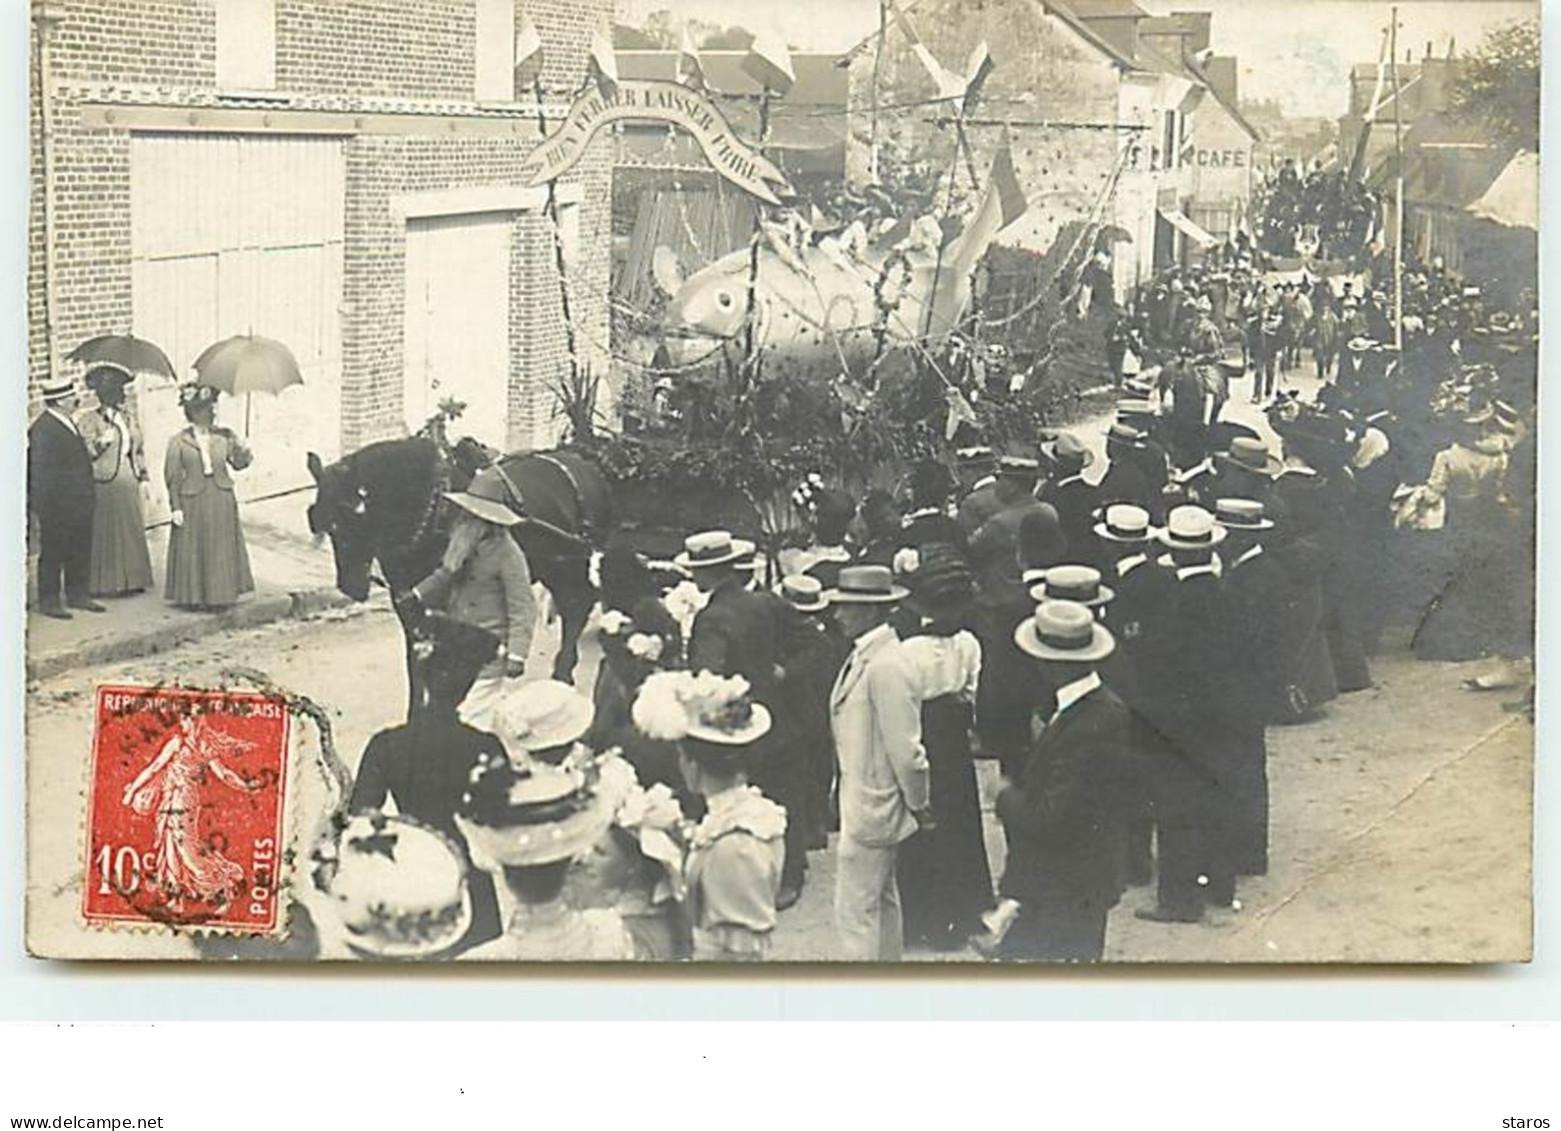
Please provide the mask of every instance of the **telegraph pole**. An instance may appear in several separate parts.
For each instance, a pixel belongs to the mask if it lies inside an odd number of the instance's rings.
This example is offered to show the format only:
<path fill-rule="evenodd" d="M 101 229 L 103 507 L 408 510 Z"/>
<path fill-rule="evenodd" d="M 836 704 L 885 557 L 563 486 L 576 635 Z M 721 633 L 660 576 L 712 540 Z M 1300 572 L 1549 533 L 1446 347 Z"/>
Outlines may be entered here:
<path fill-rule="evenodd" d="M 1405 215 L 1404 196 L 1405 185 L 1402 134 L 1402 112 L 1397 54 L 1398 6 L 1393 6 L 1390 33 L 1390 70 L 1394 101 L 1395 179 L 1395 216 L 1393 257 L 1394 285 L 1394 347 L 1401 352 L 1403 344 L 1403 256 Z"/>

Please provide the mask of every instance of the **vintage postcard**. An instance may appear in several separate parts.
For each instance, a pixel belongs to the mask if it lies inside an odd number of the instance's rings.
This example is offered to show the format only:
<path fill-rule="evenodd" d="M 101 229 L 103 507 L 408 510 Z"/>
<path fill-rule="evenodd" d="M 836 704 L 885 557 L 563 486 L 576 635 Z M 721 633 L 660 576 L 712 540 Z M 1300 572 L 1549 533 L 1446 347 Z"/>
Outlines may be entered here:
<path fill-rule="evenodd" d="M 1535 3 L 1329 0 L 473 0 L 35 0 L 31 6 L 26 830 L 28 950 L 44 959 L 736 963 L 1505 963 L 1530 959 L 1540 11 Z"/>

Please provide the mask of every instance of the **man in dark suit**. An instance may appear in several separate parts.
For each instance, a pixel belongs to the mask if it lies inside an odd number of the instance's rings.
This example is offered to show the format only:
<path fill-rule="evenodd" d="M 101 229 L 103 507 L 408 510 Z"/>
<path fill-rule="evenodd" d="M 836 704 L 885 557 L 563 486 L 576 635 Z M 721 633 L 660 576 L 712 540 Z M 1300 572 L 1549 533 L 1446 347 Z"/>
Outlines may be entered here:
<path fill-rule="evenodd" d="M 91 455 L 71 415 L 78 399 L 75 384 L 69 379 L 47 381 L 41 388 L 45 408 L 29 427 L 28 503 L 38 522 L 39 546 L 37 582 L 39 612 L 57 619 L 72 619 L 65 606 L 96 612 L 106 610 L 89 595 L 92 527 L 95 498 Z M 63 578 L 64 601 L 60 598 Z"/>
<path fill-rule="evenodd" d="M 1284 602 L 1286 579 L 1283 567 L 1264 547 L 1264 536 L 1276 525 L 1259 501 L 1228 497 L 1216 502 L 1216 521 L 1229 532 L 1223 556 L 1229 564 L 1221 579 L 1224 600 L 1223 635 L 1233 677 L 1227 693 L 1230 723 L 1230 820 L 1225 828 L 1230 837 L 1224 848 L 1237 875 L 1266 875 L 1268 863 L 1269 800 L 1266 727 L 1277 718 L 1285 680 L 1285 657 L 1294 649 L 1295 619 Z"/>
<path fill-rule="evenodd" d="M 1149 512 L 1151 519 L 1163 519 L 1168 468 L 1162 449 L 1157 452 L 1151 449 L 1148 434 L 1133 425 L 1118 422 L 1111 425 L 1106 434 L 1106 450 L 1109 466 L 1095 493 L 1099 503 L 1106 506 L 1125 503 L 1139 507 Z"/>
<path fill-rule="evenodd" d="M 997 456 L 991 448 L 982 446 L 961 449 L 956 453 L 959 464 L 959 475 L 965 492 L 958 506 L 957 520 L 968 539 L 988 519 L 994 516 L 1002 507 L 997 491 Z"/>
<path fill-rule="evenodd" d="M 951 545 L 963 553 L 968 535 L 949 513 L 949 504 L 956 485 L 952 475 L 942 464 L 932 460 L 924 460 L 913 467 L 909 478 L 911 509 L 902 520 L 901 545 L 918 549 L 933 544 Z"/>
<path fill-rule="evenodd" d="M 1094 454 L 1076 435 L 1064 433 L 1042 445 L 1042 452 L 1049 465 L 1048 480 L 1038 493 L 1038 498 L 1056 510 L 1070 560 L 1079 561 L 1092 543 L 1093 513 L 1099 503 L 1097 489 L 1084 478 L 1084 471 L 1093 464 Z"/>
<path fill-rule="evenodd" d="M 1226 718 L 1232 669 L 1223 634 L 1222 562 L 1215 549 L 1228 535 L 1209 512 L 1193 505 L 1174 508 L 1158 537 L 1168 551 L 1156 563 L 1174 578 L 1159 629 L 1152 634 L 1149 660 L 1137 668 L 1149 721 L 1164 740 L 1152 783 L 1159 851 L 1156 907 L 1137 911 L 1138 918 L 1166 922 L 1200 922 L 1208 904 L 1230 907 L 1234 898 L 1235 871 L 1224 849 L 1228 844 L 1230 727 Z"/>
<path fill-rule="evenodd" d="M 1008 841 L 1007 863 L 999 890 L 1007 908 L 1017 905 L 1016 917 L 994 949 L 998 958 L 1020 961 L 1098 961 L 1102 956 L 1108 914 L 1122 894 L 1127 815 L 1137 791 L 1130 756 L 1131 713 L 1103 683 L 1095 667 L 1114 651 L 1112 635 L 1085 606 L 1070 601 L 1047 601 L 1014 631 L 1018 648 L 1043 665 L 1058 688 L 1056 708 L 1032 746 L 1018 778 L 1002 787 L 995 804 Z"/>
<path fill-rule="evenodd" d="M 1145 690 L 1153 682 L 1157 641 L 1154 634 L 1162 628 L 1175 583 L 1173 575 L 1155 563 L 1158 547 L 1147 510 L 1130 504 L 1114 504 L 1106 507 L 1094 531 L 1099 543 L 1098 558 L 1115 595 L 1101 615 L 1116 640 L 1117 648 L 1101 669 L 1104 680 L 1133 713 L 1132 754 L 1144 788 L 1137 808 L 1130 816 L 1128 828 L 1126 880 L 1131 885 L 1147 884 L 1152 874 L 1153 807 L 1149 789 L 1150 778 L 1168 752 L 1163 738 L 1149 720 L 1150 707 Z"/>
<path fill-rule="evenodd" d="M 754 745 L 751 779 L 765 794 L 790 812 L 800 814 L 805 810 L 807 782 L 803 758 L 792 748 L 797 736 L 796 720 L 789 717 L 782 702 L 783 659 L 791 610 L 783 599 L 770 591 L 749 589 L 754 544 L 719 529 L 690 535 L 674 563 L 690 572 L 696 585 L 710 596 L 693 621 L 688 647 L 689 669 L 725 676 L 741 676 L 748 681 L 752 700 L 770 709 L 774 724 L 770 732 Z M 793 906 L 800 896 L 806 869 L 807 822 L 800 820 L 787 821 L 785 855 L 777 910 Z"/>

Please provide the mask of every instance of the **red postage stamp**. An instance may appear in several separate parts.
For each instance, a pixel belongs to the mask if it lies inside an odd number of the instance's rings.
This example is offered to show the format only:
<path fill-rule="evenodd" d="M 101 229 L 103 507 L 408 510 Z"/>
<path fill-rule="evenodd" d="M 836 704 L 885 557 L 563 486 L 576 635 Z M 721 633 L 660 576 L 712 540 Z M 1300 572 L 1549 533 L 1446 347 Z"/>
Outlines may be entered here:
<path fill-rule="evenodd" d="M 286 704 L 275 697 L 256 693 L 104 685 L 98 689 L 88 817 L 88 853 L 83 912 L 87 921 L 150 923 L 268 934 L 278 927 L 289 722 Z"/>

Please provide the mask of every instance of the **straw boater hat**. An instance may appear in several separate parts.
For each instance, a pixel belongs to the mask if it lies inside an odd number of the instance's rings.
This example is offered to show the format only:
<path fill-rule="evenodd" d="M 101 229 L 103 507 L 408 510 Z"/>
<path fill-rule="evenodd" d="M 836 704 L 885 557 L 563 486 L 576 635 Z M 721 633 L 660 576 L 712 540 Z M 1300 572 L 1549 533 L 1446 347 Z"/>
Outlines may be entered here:
<path fill-rule="evenodd" d="M 517 765 L 485 753 L 474 770 L 454 818 L 479 866 L 535 867 L 572 859 L 586 853 L 605 833 L 623 799 L 616 785 L 618 776 L 603 776 L 592 781 L 584 770 L 526 761 Z"/>
<path fill-rule="evenodd" d="M 1091 609 L 1075 602 L 1054 600 L 1040 604 L 1032 616 L 1018 625 L 1014 633 L 1015 644 L 1025 653 L 1039 660 L 1088 664 L 1096 663 L 1110 656 L 1116 647 L 1110 631 L 1097 620 Z"/>
<path fill-rule="evenodd" d="M 1271 477 L 1276 476 L 1283 470 L 1283 463 L 1271 453 L 1267 444 L 1261 439 L 1239 436 L 1232 438 L 1227 451 L 1215 453 L 1215 461 L 1235 465 L 1258 474 Z"/>
<path fill-rule="evenodd" d="M 1221 498 L 1216 501 L 1215 518 L 1219 525 L 1229 530 L 1257 532 L 1272 529 L 1274 525 L 1273 519 L 1266 517 L 1264 504 L 1260 501 L 1241 498 Z"/>
<path fill-rule="evenodd" d="M 1070 601 L 1092 608 L 1097 608 L 1111 601 L 1115 595 L 1113 590 L 1103 585 L 1100 571 L 1092 567 L 1068 564 L 1055 566 L 1046 570 L 1041 581 L 1029 590 L 1030 597 L 1039 604 L 1048 601 Z"/>
<path fill-rule="evenodd" d="M 1133 397 L 1119 399 L 1116 405 L 1116 421 L 1123 423 L 1130 423 L 1136 420 L 1154 421 L 1158 418 L 1158 414 L 1152 401 L 1146 398 Z"/>
<path fill-rule="evenodd" d="M 1039 478 L 1040 472 L 1040 464 L 1038 460 L 1025 457 L 1009 456 L 1004 456 L 1000 459 L 998 474 L 1005 478 L 1023 481 L 1033 482 Z"/>
<path fill-rule="evenodd" d="M 508 488 L 497 472 L 492 469 L 485 469 L 476 473 L 465 492 L 448 492 L 445 496 L 448 500 L 474 516 L 497 525 L 508 527 L 520 524 L 524 519 L 511 508 Z"/>
<path fill-rule="evenodd" d="M 1202 507 L 1185 505 L 1171 509 L 1166 526 L 1158 532 L 1159 541 L 1170 549 L 1197 550 L 1212 549 L 1224 540 L 1227 535 L 1226 529 L 1215 522 L 1214 516 Z"/>
<path fill-rule="evenodd" d="M 956 451 L 956 458 L 961 467 L 976 468 L 984 467 L 994 464 L 997 458 L 995 451 L 989 446 L 981 445 L 961 448 Z"/>
<path fill-rule="evenodd" d="M 1108 447 L 1113 445 L 1135 449 L 1141 449 L 1147 447 L 1148 433 L 1129 423 L 1119 421 L 1111 424 L 1106 431 L 1105 437 Z"/>
<path fill-rule="evenodd" d="M 535 680 L 516 684 L 504 694 L 495 713 L 494 728 L 496 735 L 511 754 L 551 749 L 576 742 L 587 733 L 593 721 L 594 709 L 592 701 L 567 684 L 552 680 Z"/>
<path fill-rule="evenodd" d="M 45 403 L 50 403 L 68 398 L 77 392 L 76 382 L 68 377 L 45 381 L 40 386 L 40 394 Z"/>
<path fill-rule="evenodd" d="M 792 608 L 803 613 L 814 613 L 824 611 L 830 605 L 824 593 L 822 584 L 817 578 L 803 574 L 784 578 L 775 592 Z"/>
<path fill-rule="evenodd" d="M 1079 471 L 1090 466 L 1095 455 L 1085 443 L 1072 433 L 1063 433 L 1042 446 L 1042 452 L 1051 463 L 1060 470 Z"/>
<path fill-rule="evenodd" d="M 891 569 L 881 565 L 844 566 L 840 571 L 836 587 L 827 590 L 825 595 L 831 605 L 846 604 L 891 604 L 900 602 L 908 595 L 909 589 L 895 583 Z"/>
<path fill-rule="evenodd" d="M 684 550 L 673 559 L 675 564 L 686 569 L 705 568 L 736 563 L 753 556 L 756 548 L 755 543 L 744 539 L 736 538 L 727 530 L 711 530 L 689 535 L 684 542 Z"/>
<path fill-rule="evenodd" d="M 1106 541 L 1128 544 L 1137 544 L 1149 542 L 1155 537 L 1151 525 L 1151 517 L 1147 509 L 1131 504 L 1111 504 L 1096 514 L 1102 519 L 1094 527 L 1095 534 Z"/>

